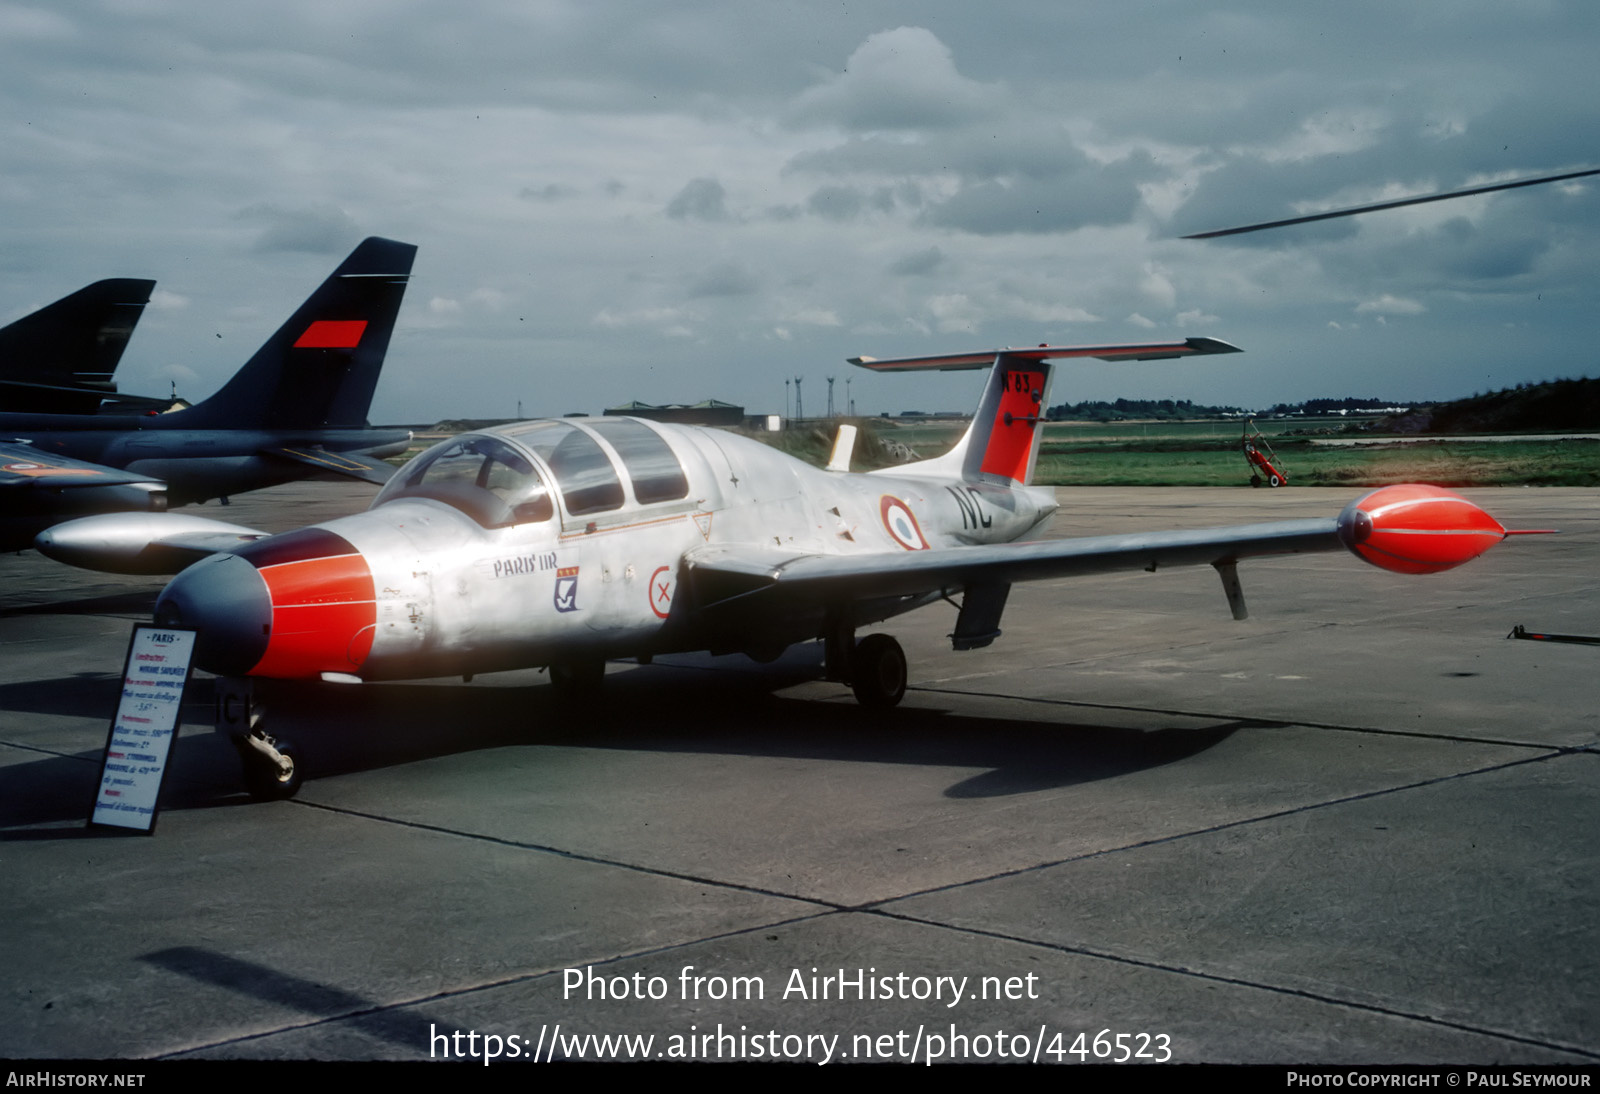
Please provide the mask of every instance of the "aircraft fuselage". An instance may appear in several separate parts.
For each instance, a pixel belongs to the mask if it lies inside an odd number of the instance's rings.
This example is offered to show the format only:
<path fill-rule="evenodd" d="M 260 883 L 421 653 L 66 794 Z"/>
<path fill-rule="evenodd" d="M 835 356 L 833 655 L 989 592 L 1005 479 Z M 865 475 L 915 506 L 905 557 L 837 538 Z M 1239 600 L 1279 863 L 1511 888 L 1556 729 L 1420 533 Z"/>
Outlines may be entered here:
<path fill-rule="evenodd" d="M 660 424 L 602 425 L 595 432 L 564 423 L 526 423 L 446 442 L 498 453 L 504 465 L 528 468 L 555 504 L 507 517 L 526 484 L 501 483 L 502 499 L 488 497 L 499 467 L 491 458 L 467 484 L 460 476 L 431 482 L 428 452 L 399 473 L 369 510 L 204 560 L 177 578 L 162 599 L 183 622 L 218 634 L 219 620 L 196 617 L 214 603 L 241 620 L 224 626 L 226 655 L 209 641 L 201 665 L 232 675 L 312 677 L 329 672 L 372 680 L 463 674 L 697 649 L 764 656 L 820 634 L 830 604 L 797 602 L 753 617 L 725 609 L 711 618 L 700 612 L 688 580 L 697 552 L 714 554 L 721 545 L 757 548 L 777 562 L 801 556 L 900 553 L 1018 539 L 1039 527 L 1056 508 L 1052 491 L 890 472 L 857 474 L 822 471 L 754 440 L 714 430 Z M 615 430 L 600 462 L 580 464 L 520 439 L 563 429 L 568 448 Z M 876 621 L 927 603 L 928 596 L 892 595 L 852 607 L 850 625 Z M 672 456 L 623 457 L 620 450 L 653 434 Z"/>
<path fill-rule="evenodd" d="M 165 480 L 170 504 L 176 506 L 257 489 L 305 477 L 304 467 L 262 453 L 281 448 L 320 449 L 330 452 L 358 451 L 383 457 L 405 451 L 411 436 L 406 430 L 333 429 L 272 430 L 187 428 L 178 413 L 143 416 L 33 415 L 0 414 L 0 437 L 26 437 L 32 447 L 41 451 Z"/>

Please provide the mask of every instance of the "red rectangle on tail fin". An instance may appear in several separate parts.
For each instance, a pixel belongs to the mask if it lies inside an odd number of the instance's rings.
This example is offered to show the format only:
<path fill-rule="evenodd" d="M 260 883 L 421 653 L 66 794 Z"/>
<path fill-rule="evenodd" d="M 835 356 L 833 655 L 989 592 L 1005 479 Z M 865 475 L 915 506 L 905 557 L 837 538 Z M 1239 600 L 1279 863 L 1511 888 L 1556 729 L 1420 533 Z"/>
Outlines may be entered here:
<path fill-rule="evenodd" d="M 1042 412 L 1045 372 L 1011 368 L 1005 371 L 1003 389 L 984 451 L 980 469 L 983 473 L 1001 475 L 1020 483 L 1027 480 L 1035 435 Z"/>
<path fill-rule="evenodd" d="M 329 348 L 352 349 L 357 346 L 367 326 L 367 320 L 336 321 L 332 320 L 319 320 L 312 323 L 294 344 L 294 348 Z"/>

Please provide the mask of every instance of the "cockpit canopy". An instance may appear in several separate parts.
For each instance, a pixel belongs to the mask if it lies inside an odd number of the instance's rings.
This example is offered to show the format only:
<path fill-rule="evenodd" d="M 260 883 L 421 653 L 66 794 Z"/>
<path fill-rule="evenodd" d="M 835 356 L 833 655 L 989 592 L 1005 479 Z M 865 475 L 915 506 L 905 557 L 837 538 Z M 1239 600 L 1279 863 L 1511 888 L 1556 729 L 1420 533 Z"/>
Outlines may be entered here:
<path fill-rule="evenodd" d="M 586 516 L 623 508 L 627 499 L 617 463 L 626 474 L 635 500 L 641 506 L 686 499 L 690 488 L 682 465 L 664 438 L 649 426 L 634 419 L 606 418 L 586 423 L 615 454 L 615 458 L 585 429 L 560 420 L 522 422 L 452 438 L 419 455 L 392 478 L 374 501 L 374 507 L 402 497 L 428 498 L 452 505 L 488 528 L 546 521 L 555 514 L 554 498 L 538 468 L 522 449 L 523 445 L 549 470 L 569 517 Z"/>
<path fill-rule="evenodd" d="M 467 434 L 440 443 L 420 455 L 393 477 L 374 501 L 373 507 L 404 497 L 433 499 L 453 506 L 488 528 L 548 520 L 554 513 L 553 503 L 544 481 L 527 457 L 505 442 L 491 436 Z"/>

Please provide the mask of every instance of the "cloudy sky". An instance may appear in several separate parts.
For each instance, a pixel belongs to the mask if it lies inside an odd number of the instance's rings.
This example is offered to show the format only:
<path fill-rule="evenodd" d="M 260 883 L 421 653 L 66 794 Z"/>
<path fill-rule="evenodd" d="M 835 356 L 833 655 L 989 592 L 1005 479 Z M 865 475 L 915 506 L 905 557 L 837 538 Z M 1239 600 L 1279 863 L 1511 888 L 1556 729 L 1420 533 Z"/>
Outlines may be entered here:
<path fill-rule="evenodd" d="M 1186 231 L 1600 163 L 1600 5 L 1588 0 L 1347 0 L 1337 3 L 1015 0 L 928 2 L 609 2 L 605 0 L 43 0 L 0 4 L 0 322 L 105 276 L 159 279 L 119 374 L 124 391 L 210 394 L 365 235 L 414 241 L 421 249 L 372 416 L 377 423 L 594 410 L 625 401 L 727 400 L 781 412 L 788 378 L 803 376 L 807 412 L 825 408 L 827 375 L 866 412 L 968 407 L 974 374 L 875 377 L 843 358 L 1207 335 L 1238 343 L 1246 354 L 1181 363 L 1061 366 L 1052 399 L 1166 397 L 1254 406 L 1318 396 L 1449 397 L 1557 376 L 1600 375 L 1591 335 L 1600 318 L 1600 184 L 1546 186 L 1221 241 L 1179 241 Z"/>

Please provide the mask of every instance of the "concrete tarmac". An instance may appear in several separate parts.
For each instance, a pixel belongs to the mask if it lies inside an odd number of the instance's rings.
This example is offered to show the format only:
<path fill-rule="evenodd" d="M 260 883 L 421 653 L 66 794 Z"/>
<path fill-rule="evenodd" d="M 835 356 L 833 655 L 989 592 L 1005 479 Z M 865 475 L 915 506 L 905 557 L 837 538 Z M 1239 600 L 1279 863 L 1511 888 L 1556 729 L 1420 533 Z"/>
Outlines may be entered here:
<path fill-rule="evenodd" d="M 132 623 L 147 619 L 161 580 L 78 573 L 32 553 L 0 557 L 0 1057 L 19 1058 L 422 1060 L 498 1051 L 500 1068 L 547 1056 L 841 1060 L 896 1059 L 1334 1063 L 1594 1063 L 1600 1060 L 1600 702 L 1600 647 L 1505 639 L 1511 629 L 1600 636 L 1600 492 L 1575 488 L 1465 491 L 1511 527 L 1558 527 L 1562 536 L 1514 538 L 1458 572 L 1410 579 L 1337 555 L 1252 561 L 1240 568 L 1251 619 L 1235 623 L 1210 568 L 1037 583 L 1013 590 L 1001 640 L 985 651 L 951 652 L 952 610 L 939 604 L 888 624 L 911 658 L 912 688 L 897 711 L 870 715 L 840 686 L 812 679 L 817 651 L 799 647 L 774 665 L 699 656 L 611 666 L 602 701 L 563 712 L 539 672 L 391 685 L 280 686 L 267 699 L 273 732 L 298 744 L 310 777 L 297 799 L 261 805 L 244 796 L 232 747 L 210 730 L 210 678 L 196 674 L 153 837 L 85 829 Z M 1053 535 L 1092 534 L 1332 515 L 1360 490 L 1064 489 Z M 195 511 L 277 531 L 364 506 L 371 492 L 348 484 L 296 484 Z"/>

